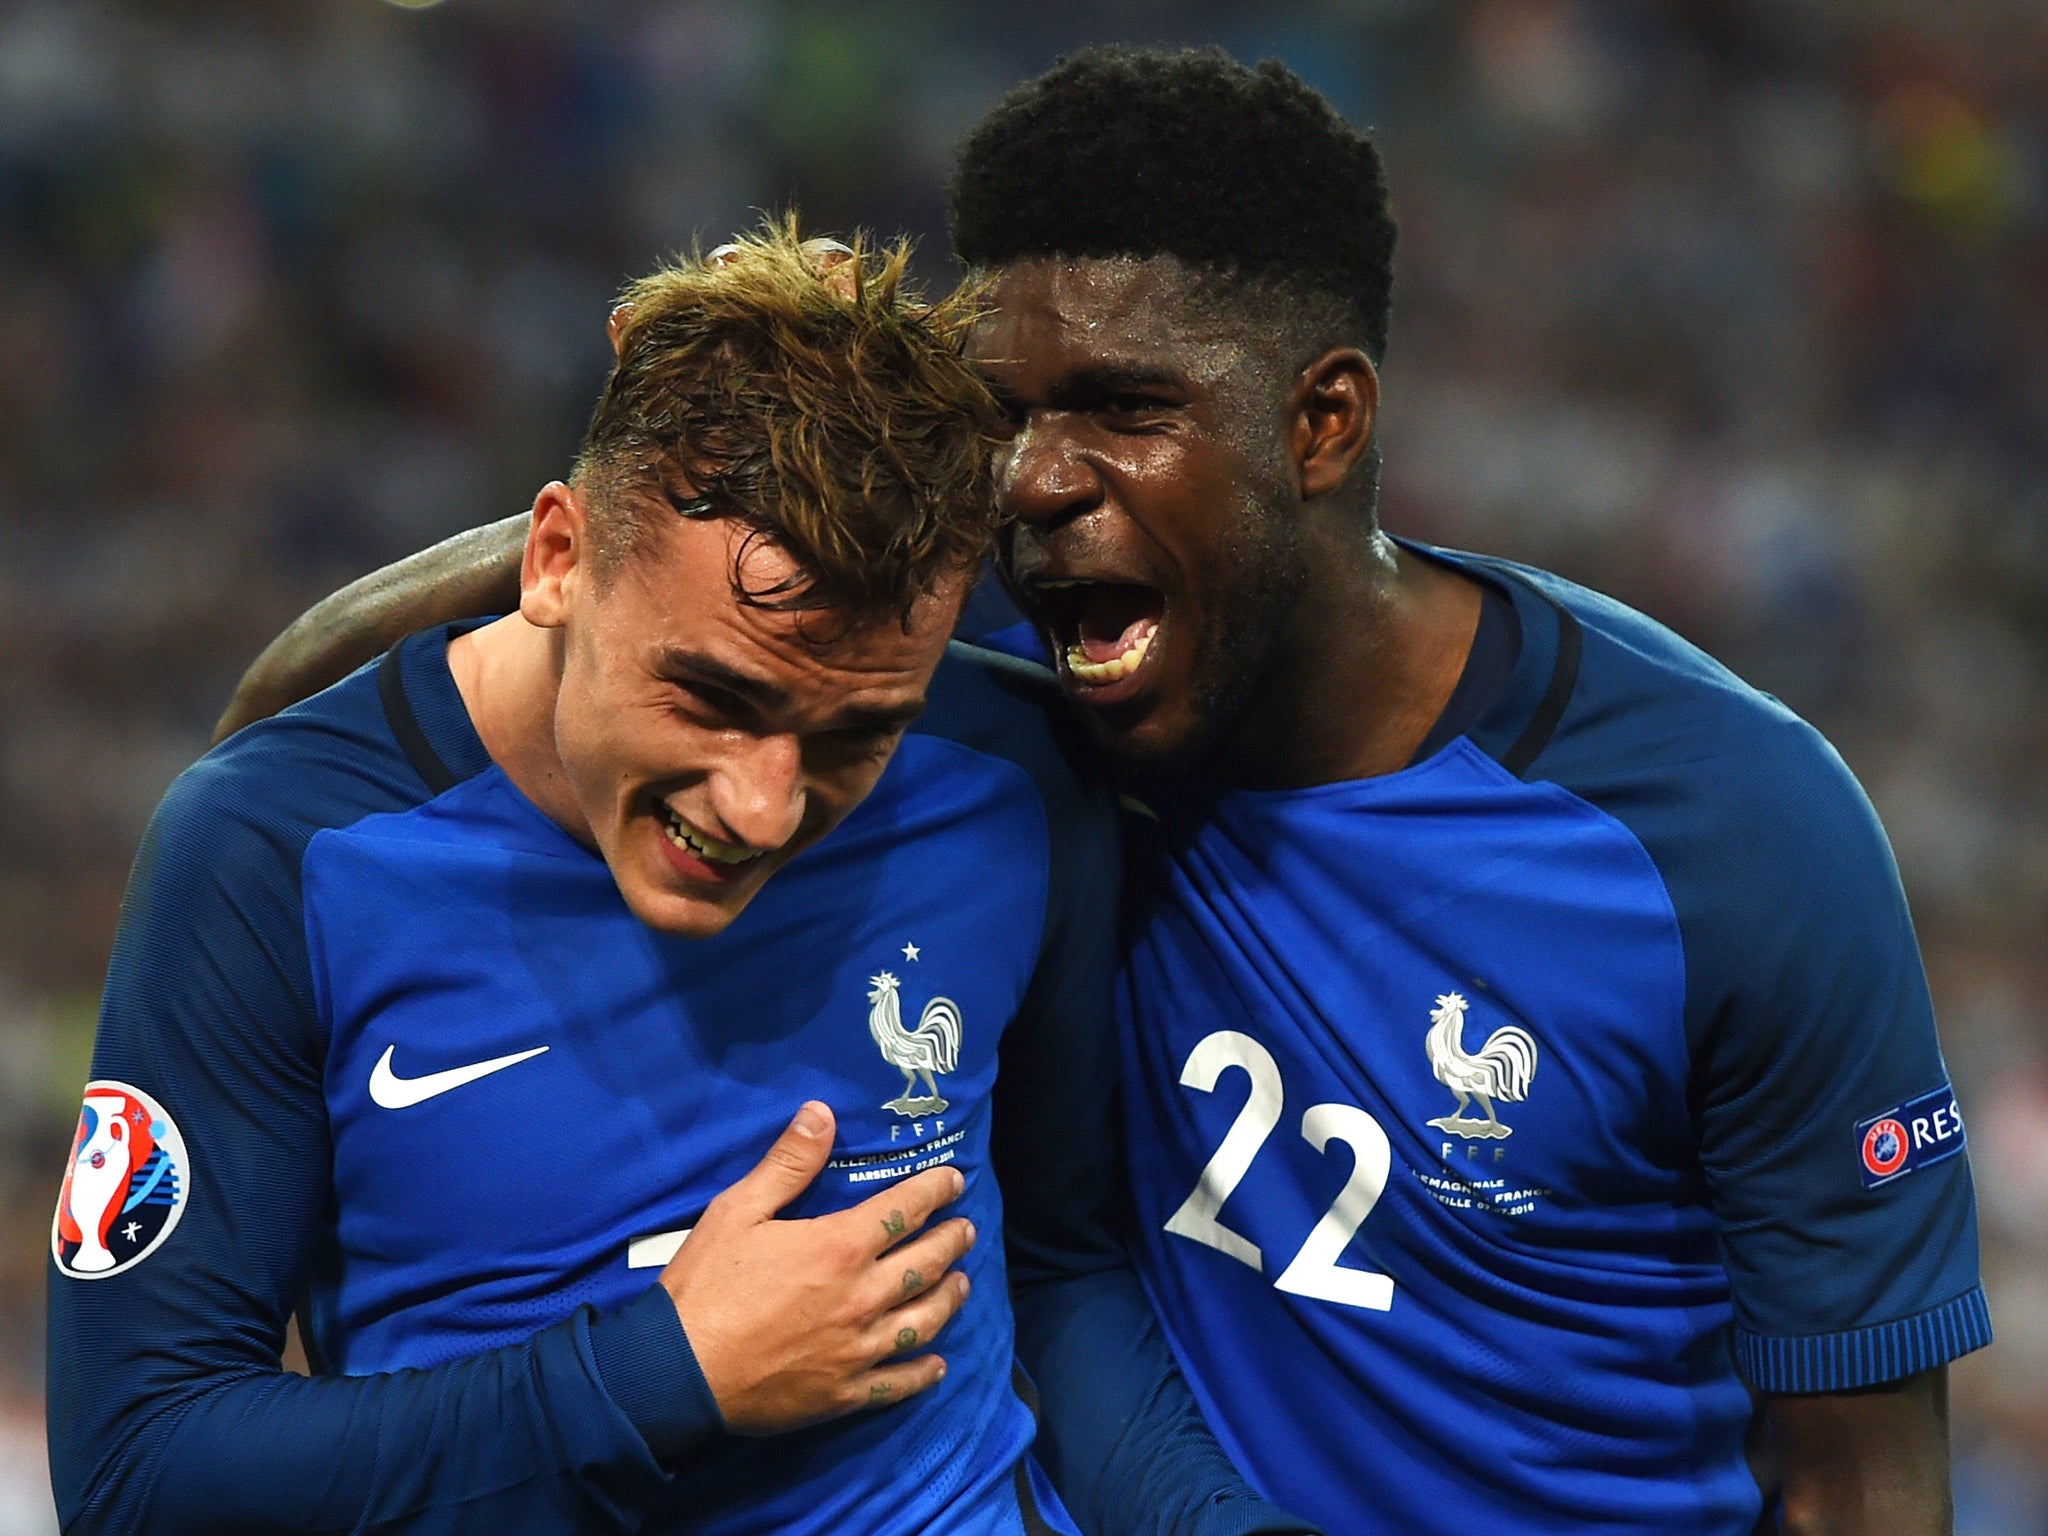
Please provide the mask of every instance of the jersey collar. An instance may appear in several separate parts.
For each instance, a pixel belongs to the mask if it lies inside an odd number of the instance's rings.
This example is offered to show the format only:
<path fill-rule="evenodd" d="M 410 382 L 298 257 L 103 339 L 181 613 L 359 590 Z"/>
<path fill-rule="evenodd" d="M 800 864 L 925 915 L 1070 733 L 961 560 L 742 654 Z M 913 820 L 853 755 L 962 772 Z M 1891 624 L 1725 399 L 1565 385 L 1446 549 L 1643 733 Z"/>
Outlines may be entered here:
<path fill-rule="evenodd" d="M 406 758 L 436 796 L 492 766 L 492 761 L 472 723 L 447 663 L 449 640 L 492 620 L 476 619 L 439 626 L 412 635 L 388 652 L 378 668 L 379 695 L 387 721 Z"/>
<path fill-rule="evenodd" d="M 1479 748 L 1518 778 L 1526 775 L 1559 726 L 1578 678 L 1583 634 L 1575 616 L 1536 585 L 1527 569 L 1505 561 L 1397 538 L 1402 547 L 1474 578 L 1490 580 L 1508 593 L 1521 627 L 1521 649 L 1511 674 L 1494 701 L 1466 735 Z"/>

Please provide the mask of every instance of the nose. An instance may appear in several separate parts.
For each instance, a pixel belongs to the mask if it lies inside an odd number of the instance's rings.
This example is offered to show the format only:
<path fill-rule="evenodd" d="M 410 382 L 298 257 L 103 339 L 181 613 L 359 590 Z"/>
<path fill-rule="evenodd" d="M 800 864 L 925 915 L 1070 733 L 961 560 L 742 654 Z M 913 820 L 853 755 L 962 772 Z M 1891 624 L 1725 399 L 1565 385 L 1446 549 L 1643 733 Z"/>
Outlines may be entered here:
<path fill-rule="evenodd" d="M 729 834 L 751 849 L 774 850 L 793 838 L 803 819 L 807 792 L 799 740 L 793 733 L 749 736 L 710 777 L 708 784 L 711 807 Z"/>
<path fill-rule="evenodd" d="M 1012 441 L 1000 473 L 998 493 L 1007 510 L 1021 522 L 1043 527 L 1056 525 L 1098 504 L 1102 493 L 1101 481 L 1068 430 L 1066 412 L 1034 413 Z"/>

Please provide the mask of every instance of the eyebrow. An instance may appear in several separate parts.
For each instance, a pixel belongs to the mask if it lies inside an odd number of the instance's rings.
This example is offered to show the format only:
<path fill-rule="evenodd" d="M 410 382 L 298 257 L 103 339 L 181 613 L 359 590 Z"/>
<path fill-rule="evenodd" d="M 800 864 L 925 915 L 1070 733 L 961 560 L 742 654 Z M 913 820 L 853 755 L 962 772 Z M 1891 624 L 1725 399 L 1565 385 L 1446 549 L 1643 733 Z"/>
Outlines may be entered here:
<path fill-rule="evenodd" d="M 1185 395 L 1190 387 L 1184 375 L 1165 367 L 1135 363 L 1104 362 L 1084 366 L 1058 376 L 1046 392 L 1048 403 L 1058 410 L 1088 410 L 1120 395 L 1153 391 Z M 987 377 L 987 384 L 1005 409 L 1013 409 L 1022 404 L 1022 395 L 1013 387 L 998 378 Z"/>
<path fill-rule="evenodd" d="M 1149 391 L 1185 392 L 1187 383 L 1178 373 L 1161 367 L 1132 364 L 1101 363 L 1081 368 L 1057 378 L 1049 393 L 1053 405 L 1062 408 L 1088 408 L 1121 395 Z"/>
<path fill-rule="evenodd" d="M 664 649 L 658 662 L 661 673 L 670 679 L 699 682 L 725 690 L 766 712 L 788 707 L 792 696 L 787 689 L 739 670 L 707 654 L 672 647 Z M 847 705 L 834 715 L 827 729 L 882 732 L 901 729 L 923 713 L 926 701 L 923 696 L 899 706 Z"/>

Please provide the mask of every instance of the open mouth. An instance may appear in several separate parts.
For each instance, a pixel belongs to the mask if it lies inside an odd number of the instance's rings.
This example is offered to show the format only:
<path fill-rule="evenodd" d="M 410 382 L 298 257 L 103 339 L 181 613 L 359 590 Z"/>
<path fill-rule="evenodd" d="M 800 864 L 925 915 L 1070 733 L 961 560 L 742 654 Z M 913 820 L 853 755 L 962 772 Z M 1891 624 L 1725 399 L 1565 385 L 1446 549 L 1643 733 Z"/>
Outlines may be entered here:
<path fill-rule="evenodd" d="M 1164 613 L 1164 596 L 1158 589 L 1139 584 L 1074 580 L 1048 580 L 1032 584 L 1030 591 L 1051 629 L 1063 671 L 1080 690 L 1107 690 L 1136 677 L 1151 655 Z"/>
<path fill-rule="evenodd" d="M 709 837 L 688 824 L 665 802 L 660 808 L 665 831 L 671 843 L 719 873 L 729 873 L 764 856 L 768 850 L 750 849 L 740 845 L 728 844 Z"/>

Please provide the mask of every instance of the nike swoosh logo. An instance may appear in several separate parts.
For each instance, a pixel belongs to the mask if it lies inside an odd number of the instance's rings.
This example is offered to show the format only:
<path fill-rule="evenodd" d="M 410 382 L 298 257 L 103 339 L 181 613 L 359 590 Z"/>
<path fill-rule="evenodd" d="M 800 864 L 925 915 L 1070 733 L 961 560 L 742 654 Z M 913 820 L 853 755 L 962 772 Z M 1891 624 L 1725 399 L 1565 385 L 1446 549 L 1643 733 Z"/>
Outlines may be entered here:
<path fill-rule="evenodd" d="M 369 1086 L 370 1096 L 377 1106 L 392 1110 L 410 1107 L 544 1053 L 551 1047 L 543 1046 L 409 1079 L 397 1077 L 390 1066 L 396 1047 L 388 1047 L 373 1069 Z"/>

